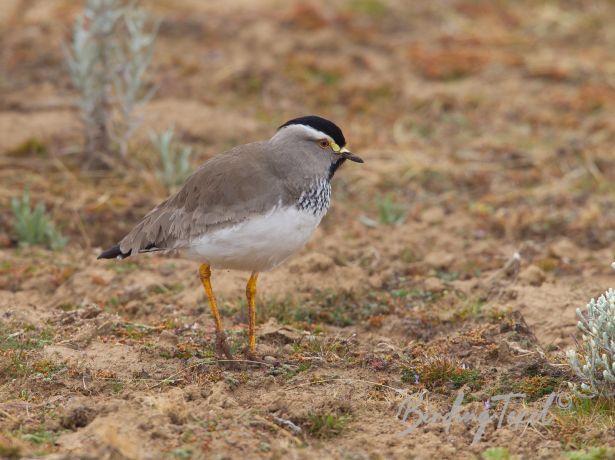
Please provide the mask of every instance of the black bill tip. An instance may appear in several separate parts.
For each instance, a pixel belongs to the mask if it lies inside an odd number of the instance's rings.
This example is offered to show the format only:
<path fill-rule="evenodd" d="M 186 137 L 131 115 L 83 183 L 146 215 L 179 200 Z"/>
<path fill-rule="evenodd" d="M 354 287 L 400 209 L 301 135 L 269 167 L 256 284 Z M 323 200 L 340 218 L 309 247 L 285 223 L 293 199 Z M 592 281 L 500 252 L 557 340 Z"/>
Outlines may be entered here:
<path fill-rule="evenodd" d="M 359 163 L 364 163 L 364 160 L 351 152 L 344 152 L 342 155 L 342 157 L 351 161 Z"/>

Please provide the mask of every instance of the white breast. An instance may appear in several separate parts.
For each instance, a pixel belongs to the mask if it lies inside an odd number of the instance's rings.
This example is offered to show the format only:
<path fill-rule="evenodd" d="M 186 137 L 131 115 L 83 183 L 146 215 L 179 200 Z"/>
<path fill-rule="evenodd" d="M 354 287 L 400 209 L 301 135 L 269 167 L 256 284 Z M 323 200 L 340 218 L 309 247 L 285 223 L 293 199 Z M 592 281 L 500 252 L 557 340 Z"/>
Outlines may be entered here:
<path fill-rule="evenodd" d="M 277 207 L 265 215 L 250 218 L 237 225 L 209 232 L 189 242 L 188 247 L 182 250 L 184 256 L 209 265 L 213 268 L 231 269 L 260 272 L 269 270 L 281 263 L 294 253 L 303 247 L 319 223 L 326 211 L 317 213 L 306 210 L 301 210 L 294 206 L 287 207 Z"/>

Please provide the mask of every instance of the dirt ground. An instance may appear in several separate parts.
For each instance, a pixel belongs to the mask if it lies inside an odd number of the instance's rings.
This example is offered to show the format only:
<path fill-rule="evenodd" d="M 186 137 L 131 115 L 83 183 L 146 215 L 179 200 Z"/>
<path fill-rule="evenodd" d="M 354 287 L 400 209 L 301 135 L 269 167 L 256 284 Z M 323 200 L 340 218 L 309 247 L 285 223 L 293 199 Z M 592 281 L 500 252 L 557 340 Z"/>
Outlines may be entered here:
<path fill-rule="evenodd" d="M 551 408 L 548 418 L 532 425 L 490 422 L 479 442 L 472 443 L 478 424 L 431 422 L 401 436 L 412 420 L 400 416 L 408 397 L 424 396 L 421 411 L 447 413 L 461 389 L 464 410 L 478 414 L 496 394 L 525 393 L 510 409 L 540 411 L 553 391 L 569 397 L 567 382 L 575 379 L 566 364 L 565 351 L 575 345 L 577 309 L 615 284 L 611 263 L 615 258 L 615 4 L 611 1 L 500 1 L 444 0 L 243 1 L 151 0 L 142 2 L 162 23 L 148 80 L 157 87 L 124 167 L 112 172 L 81 172 L 83 136 L 62 49 L 80 5 L 69 0 L 1 0 L 0 29 L 0 457 L 65 459 L 406 458 L 614 458 L 615 418 L 614 406 L 575 402 L 572 409 Z M 258 294 L 258 354 L 262 362 L 217 362 L 213 350 L 213 324 L 194 263 L 169 256 L 142 256 L 122 261 L 95 261 L 98 252 L 116 242 L 141 216 L 168 195 L 154 173 L 156 162 L 146 132 L 174 126 L 183 144 L 194 147 L 193 167 L 235 144 L 266 138 L 285 120 L 308 113 L 322 114 L 341 125 L 352 149 L 367 162 L 347 165 L 334 177 L 334 205 L 305 249 L 282 267 L 261 275 Z M 29 185 L 34 200 L 44 202 L 70 243 L 61 251 L 19 246 L 14 237 L 9 199 L 20 194 Z M 213 280 L 235 355 L 240 361 L 246 338 L 245 273 L 215 271 Z"/>

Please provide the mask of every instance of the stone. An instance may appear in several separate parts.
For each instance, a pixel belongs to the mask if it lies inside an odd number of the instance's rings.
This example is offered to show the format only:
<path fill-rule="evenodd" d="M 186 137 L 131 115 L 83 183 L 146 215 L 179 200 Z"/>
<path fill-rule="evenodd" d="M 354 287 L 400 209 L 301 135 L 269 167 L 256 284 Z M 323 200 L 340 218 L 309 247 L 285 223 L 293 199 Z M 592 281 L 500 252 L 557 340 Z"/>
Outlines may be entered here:
<path fill-rule="evenodd" d="M 546 275 L 542 269 L 535 265 L 531 265 L 520 273 L 519 278 L 522 281 L 533 286 L 540 286 L 546 280 Z"/>
<path fill-rule="evenodd" d="M 431 224 L 437 224 L 442 222 L 445 218 L 445 212 L 443 208 L 439 207 L 433 207 L 425 210 L 420 214 L 420 220 L 426 223 Z"/>
<path fill-rule="evenodd" d="M 425 278 L 424 285 L 425 290 L 432 292 L 440 292 L 444 290 L 445 286 L 443 282 L 439 279 L 435 277 L 430 277 L 426 279 Z"/>
<path fill-rule="evenodd" d="M 455 257 L 452 253 L 445 251 L 435 251 L 431 252 L 425 257 L 424 262 L 433 268 L 439 269 L 448 268 L 455 261 Z"/>

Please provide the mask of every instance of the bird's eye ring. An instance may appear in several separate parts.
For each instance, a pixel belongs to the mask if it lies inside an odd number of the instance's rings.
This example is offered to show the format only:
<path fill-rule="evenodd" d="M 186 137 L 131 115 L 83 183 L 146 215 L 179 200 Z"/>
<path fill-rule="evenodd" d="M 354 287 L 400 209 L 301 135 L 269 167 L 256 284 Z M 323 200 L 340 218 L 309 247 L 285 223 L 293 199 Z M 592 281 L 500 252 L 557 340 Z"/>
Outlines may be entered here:
<path fill-rule="evenodd" d="M 318 143 L 320 147 L 324 149 L 328 147 L 329 147 L 330 144 L 328 140 L 324 139 L 323 139 L 318 142 Z"/>

